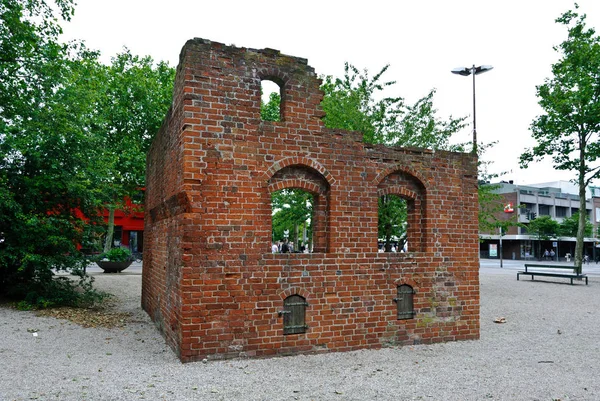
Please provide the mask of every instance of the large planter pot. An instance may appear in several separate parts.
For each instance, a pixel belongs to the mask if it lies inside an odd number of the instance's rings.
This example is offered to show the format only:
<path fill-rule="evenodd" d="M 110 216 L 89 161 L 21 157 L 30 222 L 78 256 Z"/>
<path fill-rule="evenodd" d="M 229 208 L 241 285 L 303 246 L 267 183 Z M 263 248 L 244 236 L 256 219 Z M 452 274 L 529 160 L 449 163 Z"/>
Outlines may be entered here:
<path fill-rule="evenodd" d="M 118 273 L 130 266 L 132 263 L 132 261 L 119 262 L 105 261 L 97 261 L 96 264 L 105 271 L 103 272 L 106 273 Z"/>

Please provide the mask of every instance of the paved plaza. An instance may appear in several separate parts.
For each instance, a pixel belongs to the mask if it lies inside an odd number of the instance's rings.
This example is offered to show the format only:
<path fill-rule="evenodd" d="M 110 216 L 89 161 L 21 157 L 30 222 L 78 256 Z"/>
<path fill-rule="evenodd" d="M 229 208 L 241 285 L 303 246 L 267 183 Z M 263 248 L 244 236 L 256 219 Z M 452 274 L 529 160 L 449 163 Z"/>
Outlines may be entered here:
<path fill-rule="evenodd" d="M 7 308 L 0 308 L 0 400 L 368 400 L 544 400 L 600 400 L 600 289 L 600 264 L 585 265 L 584 271 L 590 278 L 588 287 L 581 283 L 571 285 L 564 279 L 516 279 L 516 273 L 524 264 L 518 261 L 504 261 L 501 269 L 497 260 L 482 260 L 481 265 L 481 336 L 479 340 L 399 347 L 351 352 L 252 360 L 242 359 L 181 364 L 140 306 L 141 264 L 135 264 L 120 274 L 103 274 L 98 268 L 90 267 L 89 271 L 96 279 L 97 286 L 116 295 L 119 299 L 117 310 L 131 314 L 131 318 L 124 327 L 112 329 L 84 328 L 66 321 Z M 506 323 L 493 323 L 501 317 Z"/>

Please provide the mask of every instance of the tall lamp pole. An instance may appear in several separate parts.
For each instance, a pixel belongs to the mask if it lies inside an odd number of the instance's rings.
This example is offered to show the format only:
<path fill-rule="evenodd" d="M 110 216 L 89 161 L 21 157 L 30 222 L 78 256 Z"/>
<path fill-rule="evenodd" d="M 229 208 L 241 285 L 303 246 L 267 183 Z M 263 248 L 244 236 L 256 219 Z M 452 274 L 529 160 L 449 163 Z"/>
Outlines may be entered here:
<path fill-rule="evenodd" d="M 501 227 L 499 227 L 499 247 L 500 263 L 500 267 L 503 268 L 503 256 L 502 251 L 503 253 L 502 244 L 503 228 Z"/>
<path fill-rule="evenodd" d="M 473 75 L 473 148 L 472 152 L 476 154 L 477 152 L 477 142 L 476 119 L 476 105 L 475 76 L 493 69 L 493 67 L 489 65 L 484 65 L 476 67 L 474 64 L 471 68 L 463 67 L 456 68 L 451 71 L 452 73 L 460 75 L 465 76 Z"/>

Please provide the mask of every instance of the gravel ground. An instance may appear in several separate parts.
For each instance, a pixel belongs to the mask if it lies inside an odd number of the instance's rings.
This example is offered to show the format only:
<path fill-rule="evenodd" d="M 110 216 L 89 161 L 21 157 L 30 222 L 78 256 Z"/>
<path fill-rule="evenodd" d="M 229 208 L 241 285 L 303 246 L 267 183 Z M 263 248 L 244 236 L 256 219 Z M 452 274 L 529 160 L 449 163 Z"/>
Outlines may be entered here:
<path fill-rule="evenodd" d="M 132 313 L 132 320 L 125 327 L 113 329 L 83 328 L 67 321 L 37 316 L 32 312 L 0 308 L 0 400 L 353 400 L 600 400 L 600 290 L 600 276 L 590 277 L 589 286 L 565 284 L 566 280 L 516 280 L 515 270 L 482 267 L 481 272 L 481 340 L 352 352 L 253 360 L 236 360 L 181 364 L 168 347 L 140 306 L 141 275 L 135 271 L 112 275 L 94 272 L 97 286 L 120 297 L 119 310 Z M 506 317 L 506 324 L 493 323 L 496 317 Z"/>

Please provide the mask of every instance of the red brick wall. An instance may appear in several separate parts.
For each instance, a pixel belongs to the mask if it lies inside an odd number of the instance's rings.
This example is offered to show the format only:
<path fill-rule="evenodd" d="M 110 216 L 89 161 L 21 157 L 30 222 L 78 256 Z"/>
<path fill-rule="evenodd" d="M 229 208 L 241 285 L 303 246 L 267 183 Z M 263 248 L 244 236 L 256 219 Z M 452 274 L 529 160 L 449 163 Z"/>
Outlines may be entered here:
<path fill-rule="evenodd" d="M 351 350 L 392 345 L 471 339 L 479 338 L 479 304 L 476 157 L 467 154 L 362 144 L 360 133 L 325 129 L 322 120 L 320 81 L 305 60 L 284 55 L 271 49 L 259 50 L 232 47 L 196 38 L 183 47 L 174 93 L 173 105 L 148 154 L 145 245 L 142 304 L 183 361 Z M 301 188 L 315 194 L 314 254 L 271 254 L 271 192 L 284 188 Z M 409 253 L 377 253 L 377 199 L 388 192 L 402 196 L 409 201 Z M 282 86 L 282 122 L 260 121 L 260 80 L 269 78 Z M 296 293 L 307 300 L 305 333 L 283 335 L 283 318 L 279 315 L 285 298 Z M 397 320 L 395 299 L 397 286 L 405 283 L 414 287 L 415 319 Z"/>

